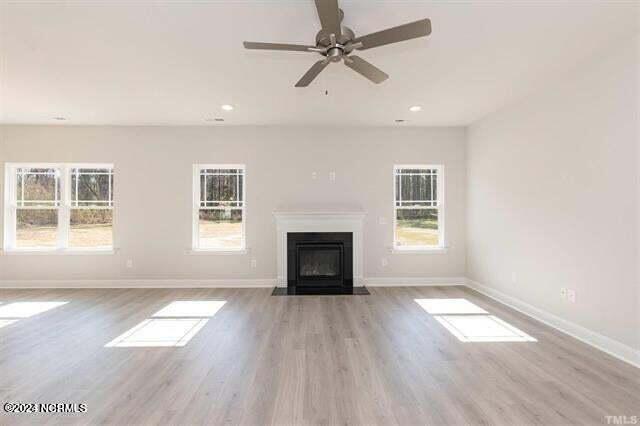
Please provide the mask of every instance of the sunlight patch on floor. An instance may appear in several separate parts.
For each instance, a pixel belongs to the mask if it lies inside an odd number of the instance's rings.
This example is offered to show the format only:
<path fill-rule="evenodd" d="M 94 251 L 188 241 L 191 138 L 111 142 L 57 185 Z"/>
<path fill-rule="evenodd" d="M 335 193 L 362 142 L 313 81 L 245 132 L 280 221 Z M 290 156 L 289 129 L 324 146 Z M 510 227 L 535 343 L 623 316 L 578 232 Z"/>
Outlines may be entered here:
<path fill-rule="evenodd" d="M 440 323 L 462 342 L 534 342 L 537 340 L 502 320 L 492 315 L 444 315 L 435 317 Z"/>
<path fill-rule="evenodd" d="M 0 319 L 0 328 L 2 328 L 9 325 L 14 323 L 18 321 L 19 320 L 14 320 Z"/>
<path fill-rule="evenodd" d="M 47 311 L 63 305 L 69 302 L 16 302 L 0 305 L 0 319 L 18 319 L 27 318 Z"/>
<path fill-rule="evenodd" d="M 174 301 L 154 314 L 153 317 L 213 317 L 217 312 L 226 302 L 224 301 Z"/>
<path fill-rule="evenodd" d="M 487 314 L 487 311 L 467 300 L 462 298 L 455 298 L 451 299 L 417 299 L 415 300 L 424 310 L 433 315 L 446 314 Z"/>
<path fill-rule="evenodd" d="M 157 319 L 153 318 L 145 320 L 133 328 L 129 330 L 106 345 L 106 347 L 178 347 L 185 346 L 191 339 L 206 323 L 208 319 Z"/>
<path fill-rule="evenodd" d="M 158 311 L 149 318 L 143 321 L 105 345 L 105 347 L 181 347 L 186 345 L 224 305 L 227 301 L 174 301 Z"/>
<path fill-rule="evenodd" d="M 28 302 L 12 302 L 8 303 L 0 302 L 0 328 L 10 325 L 17 322 L 22 319 L 29 318 L 66 304 L 69 302 L 44 302 L 30 301 Z"/>
<path fill-rule="evenodd" d="M 27 318 L 47 311 L 63 305 L 69 302 L 32 302 L 16 302 L 0 305 L 0 318 L 4 319 L 11 318 Z"/>
<path fill-rule="evenodd" d="M 482 308 L 463 298 L 455 299 L 414 299 L 427 313 L 432 315 L 442 325 L 461 342 L 536 342 L 536 339 L 488 312 Z"/>

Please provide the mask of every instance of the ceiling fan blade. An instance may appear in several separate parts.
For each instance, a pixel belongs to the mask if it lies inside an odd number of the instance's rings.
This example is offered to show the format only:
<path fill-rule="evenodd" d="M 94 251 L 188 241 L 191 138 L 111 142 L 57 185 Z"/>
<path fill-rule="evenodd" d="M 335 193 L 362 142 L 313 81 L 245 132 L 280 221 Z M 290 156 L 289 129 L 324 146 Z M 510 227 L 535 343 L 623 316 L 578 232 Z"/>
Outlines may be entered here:
<path fill-rule="evenodd" d="M 341 35 L 340 14 L 340 10 L 338 6 L 338 0 L 315 0 L 316 7 L 321 24 L 322 29 L 337 36 Z"/>
<path fill-rule="evenodd" d="M 316 62 L 303 76 L 296 84 L 295 87 L 307 87 L 317 76 L 330 62 L 327 58 Z"/>
<path fill-rule="evenodd" d="M 353 43 L 361 42 L 363 46 L 358 49 L 363 50 L 389 44 L 425 36 L 431 34 L 431 22 L 429 18 L 421 20 L 373 33 L 360 37 L 354 38 Z"/>
<path fill-rule="evenodd" d="M 360 57 L 351 55 L 352 56 L 345 57 L 344 61 L 345 65 L 349 67 L 374 83 L 379 84 L 386 80 L 389 76 L 385 73 L 373 65 L 361 58 Z"/>
<path fill-rule="evenodd" d="M 315 46 L 311 46 L 292 44 L 273 43 L 253 42 L 248 42 L 247 41 L 243 42 L 245 49 L 270 50 L 293 51 L 300 51 L 309 52 L 316 47 Z"/>

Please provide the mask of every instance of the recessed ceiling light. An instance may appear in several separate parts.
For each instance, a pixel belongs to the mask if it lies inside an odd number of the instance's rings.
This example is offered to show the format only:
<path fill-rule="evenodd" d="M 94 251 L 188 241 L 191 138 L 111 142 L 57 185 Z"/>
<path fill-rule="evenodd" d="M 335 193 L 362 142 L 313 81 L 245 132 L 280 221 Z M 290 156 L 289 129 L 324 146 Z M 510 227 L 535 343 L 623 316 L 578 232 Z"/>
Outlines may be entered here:
<path fill-rule="evenodd" d="M 65 121 L 66 119 L 65 117 L 57 116 L 58 117 L 53 117 L 54 120 L 59 121 Z"/>
<path fill-rule="evenodd" d="M 214 117 L 216 118 L 209 118 L 205 119 L 205 121 L 210 122 L 223 122 L 225 121 L 224 118 Z"/>
<path fill-rule="evenodd" d="M 225 104 L 220 107 L 225 111 L 232 111 L 234 109 L 233 105 L 227 104 Z"/>
<path fill-rule="evenodd" d="M 418 112 L 422 110 L 422 107 L 418 105 L 413 105 L 415 106 L 412 106 L 408 109 L 412 112 Z"/>

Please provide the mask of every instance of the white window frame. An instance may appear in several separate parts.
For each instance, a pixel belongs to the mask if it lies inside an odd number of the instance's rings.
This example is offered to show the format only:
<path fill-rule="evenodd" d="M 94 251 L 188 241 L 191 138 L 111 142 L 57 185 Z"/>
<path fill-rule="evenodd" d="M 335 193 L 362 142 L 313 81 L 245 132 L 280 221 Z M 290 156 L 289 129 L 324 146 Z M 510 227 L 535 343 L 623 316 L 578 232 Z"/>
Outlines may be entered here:
<path fill-rule="evenodd" d="M 192 253 L 231 254 L 245 254 L 247 251 L 246 239 L 247 205 L 247 198 L 246 185 L 247 179 L 246 166 L 243 164 L 193 164 L 193 182 L 192 186 L 193 192 L 192 221 Z M 240 247 L 236 248 L 201 248 L 199 236 L 199 212 L 203 207 L 200 206 L 201 183 L 200 174 L 202 169 L 239 169 L 243 171 L 242 188 L 243 199 L 241 206 L 235 206 L 232 208 L 242 210 L 241 243 Z M 224 209 L 219 207 L 204 207 L 203 209 L 220 210 Z"/>
<path fill-rule="evenodd" d="M 113 163 L 5 163 L 4 226 L 4 239 L 3 243 L 4 253 L 12 254 L 115 254 L 115 213 L 113 217 L 113 238 L 111 247 L 69 247 L 69 240 L 71 212 L 74 209 L 107 209 L 114 210 L 115 200 L 104 206 L 80 206 L 72 204 L 71 195 L 72 169 L 111 169 L 111 175 L 115 175 L 115 169 Z M 57 206 L 50 207 L 17 205 L 16 186 L 16 170 L 22 168 L 59 169 L 60 173 L 58 180 L 60 195 Z M 30 247 L 22 248 L 16 247 L 17 213 L 18 208 L 23 209 L 45 209 L 50 208 L 58 211 L 57 243 L 55 247 Z"/>
<path fill-rule="evenodd" d="M 393 172 L 393 241 L 392 252 L 397 253 L 445 253 L 447 249 L 445 237 L 445 184 L 444 165 L 412 164 L 403 164 L 399 165 L 394 165 Z M 438 245 L 416 246 L 403 246 L 397 244 L 397 211 L 402 209 L 436 209 L 438 213 Z M 398 207 L 396 199 L 397 195 L 396 184 L 398 173 L 402 169 L 429 169 L 437 171 L 437 202 L 435 206 L 414 206 Z"/>

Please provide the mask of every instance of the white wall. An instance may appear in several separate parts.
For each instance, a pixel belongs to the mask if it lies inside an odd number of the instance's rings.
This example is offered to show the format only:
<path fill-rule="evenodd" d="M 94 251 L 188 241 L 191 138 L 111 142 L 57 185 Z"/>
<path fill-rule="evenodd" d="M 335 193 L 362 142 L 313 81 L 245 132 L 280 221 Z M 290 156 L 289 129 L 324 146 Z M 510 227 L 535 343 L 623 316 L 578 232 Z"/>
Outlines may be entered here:
<path fill-rule="evenodd" d="M 0 129 L 0 141 L 4 146 L 1 162 L 113 162 L 116 168 L 115 199 L 117 204 L 115 216 L 117 255 L 107 256 L 0 255 L 0 280 L 159 279 L 276 279 L 275 227 L 272 212 L 278 205 L 346 203 L 360 205 L 367 213 L 364 236 L 365 277 L 463 277 L 465 272 L 465 144 L 465 130 L 461 128 L 424 129 L 354 128 L 197 127 L 97 127 L 49 126 L 5 126 Z M 244 163 L 247 167 L 247 240 L 250 251 L 247 255 L 185 255 L 191 244 L 191 199 L 192 167 L 193 163 Z M 391 254 L 387 250 L 392 245 L 393 165 L 400 163 L 442 163 L 446 169 L 446 232 L 450 249 L 447 254 L 431 255 Z M 331 183 L 328 179 L 328 171 L 337 171 L 337 182 Z M 126 258 L 134 260 L 134 269 L 125 268 Z M 381 257 L 388 257 L 388 267 L 381 267 Z M 257 259 L 257 268 L 249 267 L 252 256 Z M 387 218 L 387 225 L 377 224 L 380 216 Z M 310 171 L 317 171 L 320 177 L 312 181 Z"/>
<path fill-rule="evenodd" d="M 639 206 L 640 198 L 638 174 L 638 39 L 615 46 L 565 76 L 561 82 L 487 117 L 470 127 L 468 135 L 468 240 L 468 276 L 473 280 L 549 313 L 632 347 L 640 348 L 640 302 L 638 241 L 640 237 Z M 576 304 L 569 303 L 560 297 L 560 287 L 574 289 L 577 294 Z"/>

